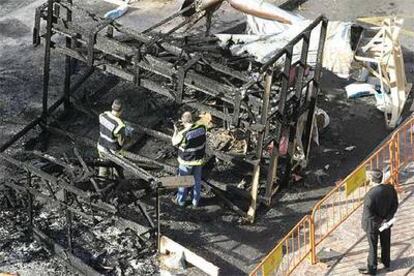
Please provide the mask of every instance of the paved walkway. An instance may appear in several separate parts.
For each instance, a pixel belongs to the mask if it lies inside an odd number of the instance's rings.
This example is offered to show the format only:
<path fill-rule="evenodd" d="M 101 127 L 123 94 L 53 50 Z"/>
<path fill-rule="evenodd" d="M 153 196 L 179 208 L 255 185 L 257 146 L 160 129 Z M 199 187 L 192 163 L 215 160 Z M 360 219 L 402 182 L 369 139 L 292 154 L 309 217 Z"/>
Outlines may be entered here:
<path fill-rule="evenodd" d="M 319 256 L 325 255 L 326 260 L 312 267 L 307 261 L 300 265 L 291 275 L 359 275 L 357 267 L 366 267 L 366 261 L 368 253 L 368 244 L 365 236 L 360 226 L 360 221 L 362 212 L 362 208 L 360 208 L 328 238 L 318 247 Z M 396 215 L 396 222 L 392 230 L 391 243 L 391 271 L 387 272 L 382 269 L 382 265 L 379 264 L 377 275 L 414 275 L 414 177 L 407 178 L 403 187 L 403 191 L 399 196 L 400 205 Z M 413 175 L 411 171 L 409 175 Z"/>

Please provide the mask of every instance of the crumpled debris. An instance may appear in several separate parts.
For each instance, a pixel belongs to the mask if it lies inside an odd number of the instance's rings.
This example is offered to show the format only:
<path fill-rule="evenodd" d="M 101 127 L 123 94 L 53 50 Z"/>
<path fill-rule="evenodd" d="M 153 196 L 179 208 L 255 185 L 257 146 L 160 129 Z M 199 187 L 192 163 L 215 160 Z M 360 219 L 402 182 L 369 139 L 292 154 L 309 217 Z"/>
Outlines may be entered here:
<path fill-rule="evenodd" d="M 345 148 L 345 151 L 351 151 L 355 149 L 357 147 L 355 146 L 349 146 Z"/>
<path fill-rule="evenodd" d="M 209 113 L 203 113 L 199 115 L 199 120 L 196 122 L 199 124 L 201 124 L 207 127 L 208 129 L 213 127 L 213 123 L 212 121 L 213 119 L 211 114 Z"/>
<path fill-rule="evenodd" d="M 118 1 L 110 0 L 106 0 L 104 1 L 110 2 L 114 4 L 118 4 L 119 6 L 116 8 L 107 12 L 104 16 L 104 18 L 110 19 L 114 20 L 120 17 L 126 13 L 128 9 L 128 4 L 129 0 Z"/>
<path fill-rule="evenodd" d="M 347 98 L 352 99 L 365 96 L 374 95 L 377 93 L 374 85 L 366 83 L 354 83 L 347 85 L 345 88 L 347 94 Z"/>
<path fill-rule="evenodd" d="M 283 18 L 287 18 L 293 24 L 286 24 L 273 20 L 269 20 L 247 14 L 247 34 L 215 34 L 220 41 L 220 47 L 225 48 L 229 48 L 233 55 L 238 56 L 243 56 L 247 54 L 254 57 L 257 62 L 264 63 L 266 62 L 284 47 L 295 37 L 303 31 L 312 21 L 290 12 L 282 10 L 274 5 L 268 3 L 268 8 L 280 13 Z M 333 72 L 340 77 L 345 78 L 349 77 L 354 54 L 351 48 L 351 23 L 347 22 L 329 21 L 328 26 L 323 61 L 323 67 Z M 309 48 L 308 61 L 309 65 L 315 65 L 320 35 L 320 28 L 315 28 L 312 32 Z M 293 51 L 292 64 L 300 59 L 302 44 L 301 42 L 295 45 Z M 283 58 L 277 62 L 284 63 Z"/>
<path fill-rule="evenodd" d="M 161 255 L 159 258 L 160 262 L 163 267 L 165 266 L 165 268 L 175 270 L 179 270 L 181 271 L 186 269 L 186 266 L 184 254 L 183 252 L 179 252 L 175 253 L 171 253 L 167 255 Z"/>

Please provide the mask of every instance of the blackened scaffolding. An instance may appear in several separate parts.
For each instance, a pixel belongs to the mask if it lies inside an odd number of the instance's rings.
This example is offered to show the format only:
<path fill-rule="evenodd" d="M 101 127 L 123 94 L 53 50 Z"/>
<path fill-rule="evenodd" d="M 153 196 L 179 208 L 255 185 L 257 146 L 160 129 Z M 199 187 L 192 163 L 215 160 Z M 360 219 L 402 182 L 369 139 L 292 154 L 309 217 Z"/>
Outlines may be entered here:
<path fill-rule="evenodd" d="M 221 188 L 208 183 L 219 196 L 236 212 L 253 222 L 259 202 L 270 205 L 272 197 L 281 186 L 290 183 L 292 172 L 299 162 L 293 158 L 298 142 L 298 125 L 300 118 L 304 118 L 304 130 L 300 138 L 306 160 L 309 156 L 317 97 L 319 92 L 323 51 L 328 20 L 321 15 L 265 64 L 259 64 L 249 57 L 234 57 L 223 51 L 218 51 L 215 37 L 209 35 L 211 17 L 208 11 L 198 11 L 163 34 L 155 30 L 182 15 L 189 7 L 142 32 L 123 26 L 115 21 L 98 17 L 69 0 L 49 0 L 36 10 L 33 43 L 38 46 L 44 39 L 45 53 L 42 115 L 24 128 L 1 147 L 0 152 L 4 151 L 37 125 L 50 133 L 63 135 L 75 142 L 95 146 L 95 142 L 75 137 L 69 133 L 52 127 L 48 122 L 50 115 L 62 105 L 67 113 L 74 108 L 88 114 L 95 114 L 72 100 L 73 93 L 98 69 L 111 74 L 194 109 L 209 113 L 232 128 L 240 128 L 248 133 L 246 152 L 237 155 L 209 149 L 208 154 L 222 160 L 243 162 L 251 166 L 252 173 L 251 182 L 247 190 L 240 189 L 239 195 L 249 201 L 248 209 L 242 210 L 225 197 Z M 145 170 L 145 166 L 157 166 L 168 175 L 175 174 L 175 167 L 128 152 L 131 161 L 116 155 L 108 156 L 111 161 L 128 170 L 141 179 L 153 184 L 162 183 L 160 179 Z M 49 105 L 49 76 L 52 51 L 65 56 L 64 94 L 53 104 Z M 189 29 L 203 17 L 207 17 L 207 32 L 200 35 L 183 35 L 176 32 L 183 27 Z M 56 181 L 37 169 L 2 153 L 4 159 L 47 181 Z M 319 30 L 319 41 L 315 64 L 310 65 L 308 61 L 310 38 L 314 30 Z M 170 143 L 170 136 L 160 131 L 134 124 L 135 128 L 149 136 Z M 73 67 L 76 62 L 84 62 L 89 68 L 72 84 Z M 283 155 L 279 151 L 279 145 L 283 134 L 288 138 L 288 153 Z M 299 61 L 293 62 L 294 47 L 301 47 Z M 74 20 L 75 15 L 87 20 L 81 22 Z M 265 154 L 270 144 L 274 146 L 269 155 Z M 43 19 L 46 23 L 45 29 L 40 28 Z M 156 227 L 151 221 L 150 228 Z M 26 189 L 30 190 L 30 183 Z"/>

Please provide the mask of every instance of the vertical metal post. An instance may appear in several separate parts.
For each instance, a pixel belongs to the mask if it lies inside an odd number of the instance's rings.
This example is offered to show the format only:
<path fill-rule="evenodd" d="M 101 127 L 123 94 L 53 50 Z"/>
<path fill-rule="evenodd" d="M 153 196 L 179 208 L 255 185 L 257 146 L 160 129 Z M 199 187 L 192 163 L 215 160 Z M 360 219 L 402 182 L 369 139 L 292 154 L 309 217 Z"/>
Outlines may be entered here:
<path fill-rule="evenodd" d="M 312 212 L 310 219 L 310 240 L 311 258 L 311 264 L 313 265 L 317 263 L 316 254 L 315 236 L 315 232 L 314 217 L 314 212 Z"/>
<path fill-rule="evenodd" d="M 70 87 L 72 71 L 72 58 L 66 54 L 65 59 L 65 69 L 64 90 L 64 109 L 66 113 L 69 110 L 70 106 Z M 67 10 L 67 15 L 66 22 L 71 22 L 72 20 L 72 10 L 68 9 Z M 68 37 L 66 37 L 66 48 L 71 48 L 72 44 L 72 39 Z M 67 0 L 68 4 L 72 4 L 72 0 Z"/>
<path fill-rule="evenodd" d="M 292 159 L 296 149 L 296 138 L 297 126 L 299 118 L 301 114 L 299 113 L 300 109 L 300 105 L 302 96 L 303 86 L 303 79 L 306 65 L 307 61 L 309 48 L 309 44 L 311 31 L 304 33 L 302 41 L 302 48 L 300 61 L 297 68 L 298 71 L 295 78 L 296 79 L 295 88 L 295 101 L 293 111 L 294 109 L 291 123 L 289 127 L 289 138 L 288 153 L 289 157 L 286 164 L 285 173 L 285 178 L 282 183 L 288 183 L 291 176 L 291 172 L 293 165 Z M 303 139 L 300 136 L 299 139 Z"/>
<path fill-rule="evenodd" d="M 310 149 L 311 140 L 313 124 L 314 120 L 314 114 L 316 107 L 317 98 L 320 88 L 320 81 L 322 68 L 323 56 L 325 42 L 327 30 L 327 26 L 328 22 L 327 19 L 323 19 L 321 25 L 320 37 L 319 41 L 319 45 L 317 54 L 316 65 L 313 81 L 309 88 L 311 92 L 310 93 L 310 99 L 308 115 L 307 120 L 307 124 L 305 128 L 305 139 L 304 148 L 305 158 L 307 159 L 309 155 Z"/>
<path fill-rule="evenodd" d="M 53 8 L 54 0 L 48 0 L 47 19 L 46 33 L 45 42 L 45 48 L 44 65 L 43 88 L 42 115 L 45 120 L 48 114 L 48 93 L 50 74 L 50 62 L 51 42 L 52 30 Z"/>
<path fill-rule="evenodd" d="M 65 211 L 66 221 L 67 232 L 68 246 L 69 252 L 71 253 L 73 252 L 72 241 L 72 213 L 67 207 Z M 65 204 L 69 204 L 69 202 L 68 193 L 66 189 L 63 190 L 64 196 L 64 200 Z"/>
<path fill-rule="evenodd" d="M 162 188 L 157 187 L 156 192 L 157 196 L 156 197 L 156 217 L 157 223 L 157 252 L 160 253 L 161 232 L 160 215 L 161 210 L 160 197 L 160 189 Z"/>
<path fill-rule="evenodd" d="M 251 198 L 251 203 L 248 211 L 247 216 L 250 222 L 253 223 L 255 218 L 255 215 L 257 207 L 257 201 L 259 184 L 260 176 L 260 168 L 262 156 L 264 139 L 265 135 L 266 127 L 258 133 L 258 142 L 256 155 L 256 159 L 257 163 L 254 166 L 252 183 Z M 273 74 L 273 69 L 268 69 L 265 76 L 265 88 L 262 101 L 261 116 L 261 124 L 266 126 L 268 115 L 269 106 L 269 102 L 271 91 L 272 82 Z"/>
<path fill-rule="evenodd" d="M 28 172 L 27 175 L 27 184 L 26 182 L 27 188 L 28 206 L 27 205 L 28 218 L 28 222 L 29 232 L 31 236 L 33 229 L 33 199 L 32 195 L 29 190 L 30 186 L 31 188 L 32 180 L 32 176 L 30 172 Z"/>
<path fill-rule="evenodd" d="M 266 203 L 270 206 L 273 187 L 276 178 L 278 162 L 279 154 L 279 144 L 283 127 L 282 122 L 277 122 L 276 134 L 273 140 L 274 144 L 272 151 L 270 163 L 267 178 L 265 195 Z M 278 112 L 283 118 L 285 111 L 285 107 L 287 98 L 290 72 L 292 59 L 293 45 L 287 50 L 285 55 L 286 59 L 285 60 L 284 70 L 282 76 L 282 85 L 281 90 L 279 94 L 279 101 Z"/>
<path fill-rule="evenodd" d="M 205 37 L 208 37 L 210 35 L 211 25 L 212 21 L 213 11 L 207 11 L 206 14 L 206 26 Z"/>

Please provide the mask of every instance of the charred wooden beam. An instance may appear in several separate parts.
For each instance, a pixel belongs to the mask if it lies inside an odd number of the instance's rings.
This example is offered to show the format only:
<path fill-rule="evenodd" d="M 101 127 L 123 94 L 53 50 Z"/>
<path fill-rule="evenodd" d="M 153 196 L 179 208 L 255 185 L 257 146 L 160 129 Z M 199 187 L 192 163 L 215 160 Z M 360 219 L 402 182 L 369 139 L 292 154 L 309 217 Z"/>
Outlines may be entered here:
<path fill-rule="evenodd" d="M 226 85 L 205 77 L 195 72 L 190 71 L 184 80 L 184 84 L 188 87 L 201 91 L 211 96 L 218 97 L 227 102 L 234 105 L 234 101 L 232 99 L 232 95 L 228 95 L 232 92 L 232 88 Z M 96 41 L 95 48 L 104 53 L 129 62 L 133 66 L 134 62 L 130 57 L 134 56 L 137 52 L 135 48 L 98 34 Z M 143 56 L 143 60 L 136 64 L 142 69 L 152 72 L 169 79 L 173 81 L 174 76 L 178 75 L 178 70 L 173 68 L 173 64 L 167 62 L 159 59 L 151 55 L 147 54 Z M 57 25 L 53 27 L 59 32 L 67 35 L 68 37 L 74 31 L 80 32 L 80 30 L 73 30 L 72 31 L 70 23 L 68 28 L 62 25 Z M 78 59 L 85 61 L 85 59 L 76 51 L 71 52 L 71 50 L 66 48 L 60 48 L 59 51 Z M 213 66 L 220 69 L 219 71 L 225 71 L 227 74 L 235 70 L 230 69 L 226 70 L 224 65 L 213 64 Z M 81 39 L 77 39 L 81 42 L 87 43 Z M 241 74 L 233 73 L 232 74 L 237 74 L 240 79 Z"/>
<path fill-rule="evenodd" d="M 38 151 L 34 151 L 30 152 L 37 156 L 56 164 L 65 169 L 71 174 L 73 175 L 76 168 L 71 164 L 69 164 L 51 155 L 46 153 L 42 153 Z"/>
<path fill-rule="evenodd" d="M 101 197 L 103 196 L 102 191 L 99 187 L 98 184 L 93 176 L 93 172 L 91 172 L 87 165 L 80 154 L 76 147 L 74 147 L 74 153 L 77 158 L 79 161 L 83 169 L 86 174 L 85 176 L 87 177 L 92 184 L 95 190 Z"/>
<path fill-rule="evenodd" d="M 131 172 L 136 176 L 150 183 L 158 183 L 159 179 L 143 169 L 137 166 L 137 165 L 123 157 L 120 154 L 107 152 L 102 152 L 103 157 L 111 161 L 125 169 Z"/>
<path fill-rule="evenodd" d="M 60 258 L 64 263 L 66 265 L 76 273 L 79 273 L 84 275 L 93 276 L 98 276 L 102 275 L 85 263 L 79 258 L 72 254 L 71 252 L 55 242 L 41 230 L 35 227 L 34 226 L 33 232 L 35 239 L 46 246 L 48 250 Z"/>
<path fill-rule="evenodd" d="M 62 189 L 66 190 L 75 195 L 81 199 L 89 203 L 93 207 L 97 208 L 98 210 L 102 210 L 111 213 L 116 213 L 116 209 L 112 206 L 108 204 L 101 202 L 92 202 L 89 194 L 78 188 L 60 179 L 57 179 L 56 177 L 45 172 L 28 163 L 19 161 L 3 153 L 4 154 L 0 154 L 0 158 L 24 170 L 29 172 L 34 175 L 35 175 L 48 182 L 58 186 Z"/>
<path fill-rule="evenodd" d="M 15 190 L 17 190 L 23 192 L 28 192 L 35 197 L 47 200 L 47 202 L 53 205 L 55 205 L 62 208 L 63 209 L 69 209 L 69 210 L 86 219 L 90 219 L 92 215 L 93 214 L 88 214 L 73 207 L 60 200 L 57 199 L 43 193 L 34 188 L 29 188 L 14 184 L 14 183 L 9 182 L 4 184 L 7 186 Z"/>
<path fill-rule="evenodd" d="M 260 169 L 261 171 L 260 162 L 254 166 L 253 173 L 252 186 L 251 197 L 252 195 L 250 206 L 247 214 L 250 222 L 254 222 L 257 207 L 258 203 L 258 192 L 260 177 Z M 268 115 L 269 107 L 269 101 L 270 97 L 272 80 L 273 76 L 273 71 L 269 69 L 266 73 L 266 82 L 264 94 L 263 99 L 263 103 L 261 117 L 260 119 L 262 124 L 266 125 Z M 265 137 L 265 130 L 261 130 L 258 135 L 258 143 L 256 151 L 256 156 L 255 156 L 257 160 L 261 160 L 263 151 L 263 144 Z"/>
<path fill-rule="evenodd" d="M 121 217 L 117 217 L 117 221 L 118 225 L 120 225 L 124 228 L 128 228 L 134 231 L 135 234 L 141 237 L 144 237 L 149 238 L 149 231 L 153 228 L 154 228 L 153 224 L 150 223 L 150 224 L 151 228 L 137 223 L 131 220 Z M 140 211 L 144 214 L 144 212 Z M 147 220 L 149 218 L 148 216 Z"/>
<path fill-rule="evenodd" d="M 146 33 L 150 32 L 155 29 L 161 26 L 175 18 L 192 9 L 195 7 L 195 3 L 191 3 L 193 4 L 189 5 L 186 7 L 171 15 L 159 22 L 144 30 L 142 33 Z"/>
<path fill-rule="evenodd" d="M 127 158 L 133 160 L 131 161 L 137 162 L 148 163 L 148 164 L 157 166 L 161 168 L 165 171 L 171 174 L 176 174 L 177 170 L 178 169 L 172 166 L 155 160 L 144 156 L 129 152 L 123 152 L 123 156 Z"/>

